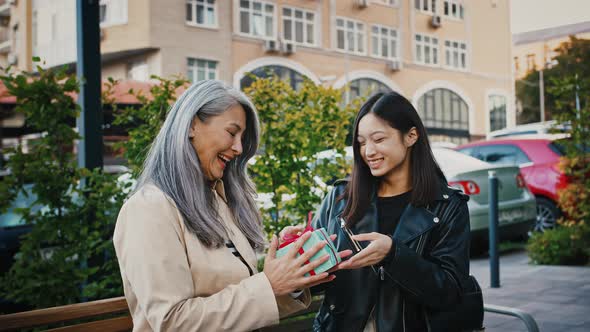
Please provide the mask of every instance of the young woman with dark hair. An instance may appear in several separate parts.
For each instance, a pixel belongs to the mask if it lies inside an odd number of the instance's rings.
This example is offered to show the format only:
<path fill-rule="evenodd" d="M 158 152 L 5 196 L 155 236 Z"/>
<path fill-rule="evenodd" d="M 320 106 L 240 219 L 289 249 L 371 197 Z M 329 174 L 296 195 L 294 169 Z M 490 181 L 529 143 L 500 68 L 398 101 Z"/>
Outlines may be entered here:
<path fill-rule="evenodd" d="M 448 187 L 445 177 L 434 159 L 424 126 L 417 112 L 408 100 L 396 93 L 380 93 L 370 98 L 361 108 L 355 120 L 353 136 L 354 163 L 351 178 L 337 182 L 324 200 L 314 220 L 314 228 L 324 227 L 329 233 L 338 235 L 336 242 L 339 249 L 358 249 L 356 254 L 339 266 L 334 282 L 325 287 L 325 298 L 314 323 L 314 331 L 452 331 L 458 329 L 453 322 L 440 323 L 432 319 L 440 312 L 452 308 L 460 301 L 465 283 L 469 278 L 469 217 L 467 203 L 468 197 L 458 190 Z"/>

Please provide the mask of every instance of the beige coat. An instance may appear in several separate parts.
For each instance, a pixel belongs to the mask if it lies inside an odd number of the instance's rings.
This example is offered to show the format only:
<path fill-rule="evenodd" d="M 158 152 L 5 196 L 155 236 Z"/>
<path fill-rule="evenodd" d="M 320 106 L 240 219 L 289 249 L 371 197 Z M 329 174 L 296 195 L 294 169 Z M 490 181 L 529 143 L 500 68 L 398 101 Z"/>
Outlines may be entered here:
<path fill-rule="evenodd" d="M 197 238 L 186 229 L 182 218 L 174 203 L 160 190 L 152 185 L 147 185 L 134 194 L 125 204 L 119 214 L 114 235 L 114 243 L 121 271 L 125 295 L 133 319 L 134 331 L 247 331 L 278 323 L 280 317 L 306 308 L 310 301 L 309 292 L 304 293 L 302 302 L 287 295 L 276 299 L 265 273 L 256 273 L 251 277 L 245 264 L 225 247 L 211 249 L 203 246 Z M 218 211 L 230 234 L 230 238 L 240 253 L 249 264 L 253 271 L 257 271 L 257 258 L 247 239 L 237 227 L 226 203 L 222 184 L 218 182 L 216 189 Z"/>

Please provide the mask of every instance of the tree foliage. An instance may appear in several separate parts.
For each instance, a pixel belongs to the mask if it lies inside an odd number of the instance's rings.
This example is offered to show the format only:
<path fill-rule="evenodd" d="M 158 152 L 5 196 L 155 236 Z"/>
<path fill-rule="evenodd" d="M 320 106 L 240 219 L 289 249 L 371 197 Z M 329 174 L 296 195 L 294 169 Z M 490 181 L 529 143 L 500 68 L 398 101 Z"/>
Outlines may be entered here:
<path fill-rule="evenodd" d="M 101 169 L 91 170 L 79 168 L 73 150 L 74 145 L 81 136 L 68 124 L 79 115 L 79 107 L 73 98 L 79 87 L 79 83 L 75 77 L 66 73 L 65 69 L 47 70 L 38 67 L 37 75 L 26 73 L 17 74 L 9 73 L 1 78 L 9 93 L 17 98 L 16 111 L 25 115 L 26 124 L 42 135 L 24 153 L 20 146 L 6 152 L 10 157 L 6 166 L 11 174 L 4 177 L 0 185 L 0 206 L 5 213 L 19 195 L 30 196 L 35 202 L 30 206 L 13 210 L 22 216 L 22 222 L 31 227 L 31 231 L 23 236 L 20 249 L 10 270 L 0 278 L 0 296 L 37 308 L 80 302 L 84 299 L 90 299 L 114 296 L 122 293 L 118 265 L 107 258 L 114 256 L 110 238 L 116 216 L 123 199 L 123 193 L 112 175 L 104 174 Z M 79 185 L 84 178 L 86 186 Z"/>
<path fill-rule="evenodd" d="M 553 64 L 543 70 L 543 75 L 545 91 L 544 97 L 545 107 L 545 114 L 547 120 L 553 119 L 565 109 L 557 104 L 569 103 L 572 107 L 575 102 L 575 91 L 570 89 L 567 96 L 562 93 L 558 92 L 560 88 L 560 78 L 568 77 L 573 81 L 577 80 L 578 87 L 579 91 L 587 91 L 590 87 L 584 78 L 590 76 L 590 40 L 576 38 L 575 36 L 571 36 L 569 40 L 561 44 L 555 51 L 557 55 L 552 59 Z M 516 97 L 522 107 L 522 112 L 518 115 L 517 122 L 520 124 L 540 121 L 540 96 L 539 81 L 540 75 L 539 71 L 535 70 L 528 73 L 523 79 L 516 81 Z"/>
<path fill-rule="evenodd" d="M 558 204 L 564 215 L 559 222 L 560 227 L 547 231 L 543 234 L 536 234 L 529 241 L 529 253 L 534 262 L 542 264 L 586 264 L 590 255 L 590 75 L 590 67 L 587 62 L 590 58 L 590 41 L 571 38 L 570 42 L 562 44 L 558 58 L 559 64 L 553 68 L 554 74 L 549 81 L 548 92 L 552 99 L 552 104 L 555 119 L 560 123 L 565 123 L 571 126 L 568 139 L 559 140 L 557 143 L 563 151 L 565 155 L 561 158 L 559 166 L 567 178 L 567 186 L 558 191 Z"/>
<path fill-rule="evenodd" d="M 335 179 L 344 177 L 350 170 L 345 161 L 345 140 L 350 128 L 350 120 L 354 113 L 353 107 L 341 107 L 342 91 L 315 85 L 311 80 L 304 81 L 299 90 L 295 90 L 286 82 L 274 77 L 257 79 L 245 91 L 257 108 L 262 126 L 261 144 L 259 152 L 250 168 L 261 197 L 267 197 L 271 200 L 262 209 L 267 232 L 276 232 L 286 225 L 303 223 L 309 211 L 314 210 L 328 189 L 326 185 Z M 324 158 L 317 154 L 328 149 L 333 150 Z"/>
<path fill-rule="evenodd" d="M 178 96 L 178 92 L 189 83 L 186 79 L 179 77 L 168 79 L 152 75 L 151 79 L 155 81 L 151 87 L 147 95 L 141 91 L 130 90 L 129 93 L 137 98 L 140 104 L 139 108 L 130 107 L 119 110 L 115 109 L 115 117 L 114 124 L 124 126 L 128 131 L 128 140 L 120 143 L 116 146 L 123 149 L 123 157 L 126 159 L 134 177 L 138 176 L 151 144 L 157 135 L 167 116 L 168 112 Z M 118 83 L 110 78 L 104 99 L 115 108 L 114 100 L 112 98 L 112 92 Z"/>

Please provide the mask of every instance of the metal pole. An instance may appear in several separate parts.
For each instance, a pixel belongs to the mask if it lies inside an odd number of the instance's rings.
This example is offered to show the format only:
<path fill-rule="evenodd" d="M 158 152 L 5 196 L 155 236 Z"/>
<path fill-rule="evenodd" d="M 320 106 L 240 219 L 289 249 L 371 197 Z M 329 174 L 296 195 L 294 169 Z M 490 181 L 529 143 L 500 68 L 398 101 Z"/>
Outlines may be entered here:
<path fill-rule="evenodd" d="M 488 171 L 489 179 L 489 245 L 490 267 L 490 288 L 500 288 L 499 267 L 498 242 L 498 181 L 495 171 Z"/>
<path fill-rule="evenodd" d="M 575 77 L 576 79 L 576 116 L 578 119 L 579 121 L 580 117 L 580 96 L 578 96 L 578 91 L 580 88 L 578 85 L 578 75 L 577 73 Z"/>
<path fill-rule="evenodd" d="M 545 121 L 545 110 L 544 89 L 544 71 L 542 67 L 539 72 L 539 79 L 540 107 L 540 121 L 543 122 Z"/>
<path fill-rule="evenodd" d="M 77 0 L 77 76 L 81 83 L 78 101 L 81 108 L 81 113 L 77 121 L 78 130 L 81 137 L 78 147 L 78 166 L 90 169 L 103 167 L 103 151 L 102 130 L 103 118 L 101 100 L 101 67 L 99 13 L 99 0 Z"/>

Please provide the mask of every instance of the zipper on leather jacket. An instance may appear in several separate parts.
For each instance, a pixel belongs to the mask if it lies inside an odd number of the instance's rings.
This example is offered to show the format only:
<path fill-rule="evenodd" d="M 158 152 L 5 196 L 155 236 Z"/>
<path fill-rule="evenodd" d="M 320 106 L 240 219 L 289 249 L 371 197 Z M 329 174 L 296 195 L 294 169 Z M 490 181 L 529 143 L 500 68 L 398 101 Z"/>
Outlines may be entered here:
<path fill-rule="evenodd" d="M 380 266 L 379 271 L 380 280 L 383 281 L 385 280 L 385 271 L 383 266 Z"/>
<path fill-rule="evenodd" d="M 422 255 L 425 244 L 425 236 L 423 235 L 421 235 L 419 239 L 419 241 L 417 245 L 416 252 L 421 255 Z"/>

